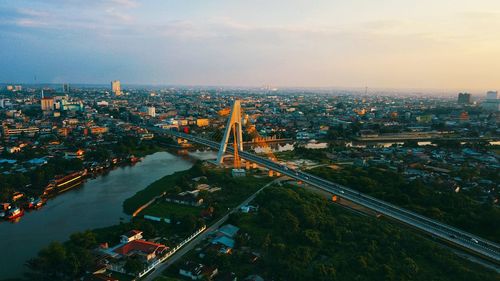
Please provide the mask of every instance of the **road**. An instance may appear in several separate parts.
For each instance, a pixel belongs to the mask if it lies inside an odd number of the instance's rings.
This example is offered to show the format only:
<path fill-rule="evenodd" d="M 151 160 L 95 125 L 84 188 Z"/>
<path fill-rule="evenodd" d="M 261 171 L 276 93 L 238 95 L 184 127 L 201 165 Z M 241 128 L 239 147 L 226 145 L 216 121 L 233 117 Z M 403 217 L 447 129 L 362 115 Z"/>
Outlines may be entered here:
<path fill-rule="evenodd" d="M 386 202 L 364 194 L 349 188 L 326 180 L 308 173 L 298 170 L 291 169 L 284 165 L 245 151 L 239 151 L 239 156 L 242 158 L 300 181 L 336 195 L 372 210 L 382 215 L 404 223 L 440 239 L 448 242 L 475 254 L 480 257 L 485 258 L 500 266 L 500 245 L 464 231 L 418 214 Z M 170 130 L 165 130 L 158 128 L 152 128 L 155 132 L 164 133 L 193 142 L 201 144 L 217 150 L 219 149 L 219 143 L 201 138 L 196 136 Z M 233 152 L 233 148 L 228 146 L 226 151 L 229 153 Z"/>
<path fill-rule="evenodd" d="M 179 250 L 169 258 L 162 263 L 150 273 L 141 280 L 145 281 L 149 281 L 153 280 L 161 275 L 163 271 L 183 257 L 187 253 L 193 249 L 202 241 L 209 235 L 219 228 L 228 218 L 230 214 L 236 212 L 243 206 L 248 204 L 263 190 L 281 179 L 277 179 L 269 183 L 264 186 L 257 191 L 236 207 L 231 210 L 227 214 L 205 229 L 205 230 Z"/>

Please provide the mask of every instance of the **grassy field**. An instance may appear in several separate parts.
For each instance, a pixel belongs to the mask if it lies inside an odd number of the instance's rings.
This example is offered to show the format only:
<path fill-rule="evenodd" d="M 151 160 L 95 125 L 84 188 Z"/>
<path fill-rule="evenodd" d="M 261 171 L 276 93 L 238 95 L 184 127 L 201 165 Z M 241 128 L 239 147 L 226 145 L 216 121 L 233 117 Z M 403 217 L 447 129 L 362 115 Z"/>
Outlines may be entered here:
<path fill-rule="evenodd" d="M 191 215 L 198 216 L 202 209 L 197 207 L 184 205 L 162 201 L 154 204 L 150 206 L 140 213 L 140 216 L 148 215 L 153 216 L 164 218 L 169 218 L 182 217 L 187 215 Z"/>
<path fill-rule="evenodd" d="M 156 181 L 144 189 L 138 192 L 133 196 L 125 200 L 123 204 L 124 212 L 130 215 L 138 208 L 142 205 L 146 203 L 153 198 L 165 192 L 173 192 L 181 179 L 190 174 L 191 170 L 184 171 L 178 172 L 171 175 L 166 176 Z"/>
<path fill-rule="evenodd" d="M 213 167 L 202 167 L 202 164 L 198 163 L 189 170 L 174 173 L 164 177 L 153 183 L 130 198 L 124 201 L 123 207 L 126 214 L 131 214 L 138 208 L 153 198 L 165 192 L 170 194 L 174 194 L 184 190 L 191 190 L 192 178 L 202 176 L 207 176 L 207 181 L 210 185 L 222 188 L 222 191 L 206 195 L 205 202 L 206 205 L 216 205 L 222 211 L 228 208 L 235 206 L 266 183 L 271 180 L 267 177 L 256 177 L 250 172 L 246 177 L 238 178 L 232 178 L 230 169 L 224 169 Z M 158 212 L 163 213 L 160 206 L 153 206 L 145 210 L 148 212 Z M 143 213 L 153 215 L 153 213 Z"/>

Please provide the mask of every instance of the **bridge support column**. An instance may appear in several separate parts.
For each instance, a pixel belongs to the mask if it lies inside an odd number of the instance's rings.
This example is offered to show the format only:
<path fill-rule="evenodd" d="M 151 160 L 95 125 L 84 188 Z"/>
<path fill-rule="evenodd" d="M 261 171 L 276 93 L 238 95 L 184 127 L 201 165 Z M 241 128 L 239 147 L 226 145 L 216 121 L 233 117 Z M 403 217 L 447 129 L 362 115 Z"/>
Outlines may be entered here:
<path fill-rule="evenodd" d="M 233 103 L 228 121 L 227 122 L 223 138 L 218 153 L 216 162 L 221 165 L 223 160 L 223 156 L 226 151 L 227 146 L 229 139 L 231 131 L 233 131 L 234 144 L 234 148 L 235 165 L 238 164 L 239 165 L 239 158 L 238 151 L 243 151 L 242 124 L 242 118 L 240 101 L 236 99 Z M 233 167 L 239 169 L 240 167 Z"/>
<path fill-rule="evenodd" d="M 251 168 L 251 163 L 248 161 L 246 161 L 245 164 L 245 168 L 246 170 L 250 170 Z"/>
<path fill-rule="evenodd" d="M 252 167 L 253 169 L 257 169 L 258 167 L 259 166 L 255 163 L 252 163 Z"/>
<path fill-rule="evenodd" d="M 273 177 L 274 175 L 274 171 L 270 169 L 269 168 L 268 175 L 269 177 Z"/>

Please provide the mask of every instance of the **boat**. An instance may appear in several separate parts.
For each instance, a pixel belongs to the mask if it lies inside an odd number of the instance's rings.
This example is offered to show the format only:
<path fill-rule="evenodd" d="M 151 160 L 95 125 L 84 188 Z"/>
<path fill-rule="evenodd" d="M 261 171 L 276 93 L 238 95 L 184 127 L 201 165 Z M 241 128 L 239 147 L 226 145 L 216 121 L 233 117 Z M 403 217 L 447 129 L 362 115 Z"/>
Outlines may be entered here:
<path fill-rule="evenodd" d="M 35 198 L 31 197 L 27 205 L 28 208 L 31 209 L 37 209 L 43 206 L 44 202 L 45 204 L 44 200 L 38 197 L 39 198 Z"/>
<path fill-rule="evenodd" d="M 8 212 L 11 208 L 11 204 L 9 203 L 0 203 L 0 218 L 2 219 L 6 217 Z"/>
<path fill-rule="evenodd" d="M 11 220 L 18 218 L 24 215 L 24 210 L 18 207 L 13 207 L 15 208 L 10 209 L 6 215 L 6 219 Z"/>
<path fill-rule="evenodd" d="M 142 159 L 137 157 L 136 158 L 133 154 L 129 159 L 130 163 L 134 164 L 140 161 Z"/>
<path fill-rule="evenodd" d="M 44 205 L 45 201 L 43 199 L 39 198 L 37 198 L 34 203 L 34 207 L 35 209 L 40 208 Z"/>
<path fill-rule="evenodd" d="M 45 189 L 44 194 L 47 195 L 51 193 L 62 193 L 83 183 L 84 178 L 87 174 L 87 170 L 85 168 L 84 170 L 72 173 L 61 177 L 57 177 L 49 183 Z"/>

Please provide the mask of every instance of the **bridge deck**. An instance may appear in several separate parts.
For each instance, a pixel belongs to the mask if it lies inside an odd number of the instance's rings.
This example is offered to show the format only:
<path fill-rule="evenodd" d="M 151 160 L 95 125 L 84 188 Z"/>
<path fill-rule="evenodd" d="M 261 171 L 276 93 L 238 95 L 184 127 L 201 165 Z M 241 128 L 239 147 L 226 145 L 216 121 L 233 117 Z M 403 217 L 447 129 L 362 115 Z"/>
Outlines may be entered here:
<path fill-rule="evenodd" d="M 344 198 L 386 216 L 402 222 L 448 242 L 459 246 L 479 256 L 487 259 L 500 266 L 500 245 L 477 236 L 410 211 L 386 202 L 364 194 L 349 188 L 329 181 L 299 170 L 294 170 L 284 165 L 245 151 L 239 151 L 239 156 L 242 158 L 295 179 L 299 180 L 323 190 Z M 169 130 L 161 130 L 161 132 L 180 138 L 207 146 L 217 150 L 221 144 L 208 140 L 191 135 Z M 232 148 L 228 147 L 226 152 L 230 153 L 234 151 Z"/>

